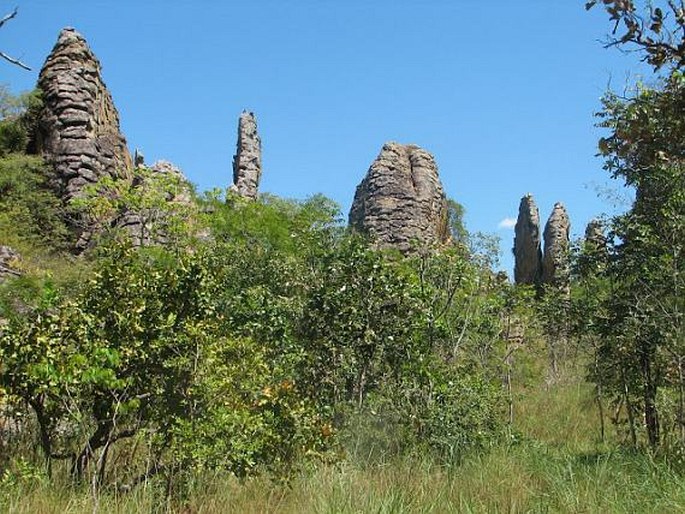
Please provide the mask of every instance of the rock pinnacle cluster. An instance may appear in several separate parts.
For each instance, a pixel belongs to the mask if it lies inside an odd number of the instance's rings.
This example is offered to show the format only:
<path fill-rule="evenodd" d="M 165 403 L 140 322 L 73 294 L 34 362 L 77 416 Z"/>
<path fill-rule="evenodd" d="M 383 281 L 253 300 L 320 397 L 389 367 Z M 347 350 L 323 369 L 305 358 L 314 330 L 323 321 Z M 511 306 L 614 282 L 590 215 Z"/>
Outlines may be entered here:
<path fill-rule="evenodd" d="M 448 240 L 447 215 L 447 201 L 438 173 L 436 162 L 431 154 L 417 146 L 389 142 L 384 145 L 379 155 L 371 165 L 365 177 L 358 186 L 349 215 L 350 226 L 368 235 L 379 247 L 396 249 L 403 253 L 409 253 L 417 247 L 434 245 Z"/>
<path fill-rule="evenodd" d="M 569 276 L 569 262 L 568 257 L 570 241 L 570 221 L 565 208 L 562 203 L 556 203 L 550 216 L 545 226 L 544 235 L 544 254 L 541 247 L 540 218 L 538 209 L 531 194 L 527 194 L 521 199 L 515 231 L 514 251 L 515 259 L 514 275 L 516 284 L 539 285 L 554 285 L 565 290 Z"/>
<path fill-rule="evenodd" d="M 95 184 L 104 177 L 127 180 L 132 188 L 150 188 L 152 181 L 144 179 L 147 170 L 142 152 L 137 150 L 133 159 L 120 130 L 118 113 L 102 78 L 100 64 L 82 36 L 72 28 L 64 28 L 40 73 L 38 84 L 43 93 L 44 105 L 36 129 L 35 148 L 51 167 L 50 181 L 65 205 L 84 194 L 89 185 Z M 348 220 L 352 227 L 368 235 L 377 247 L 396 249 L 405 254 L 427 247 L 447 242 L 449 238 L 447 202 L 434 157 L 418 146 L 391 142 L 385 144 L 357 189 Z M 229 190 L 235 195 L 250 200 L 257 200 L 262 172 L 262 150 L 255 114 L 245 111 L 239 116 L 236 151 L 233 160 L 233 183 Z M 105 222 L 129 232 L 135 245 L 157 244 L 164 239 L 163 219 L 146 210 L 123 209 L 115 218 Z M 70 220 L 79 238 L 75 248 L 80 251 L 89 246 L 98 226 L 82 212 Z M 154 173 L 181 173 L 176 168 L 166 164 L 149 168 Z M 177 197 L 166 198 L 170 202 L 187 202 L 191 196 L 184 193 Z"/>

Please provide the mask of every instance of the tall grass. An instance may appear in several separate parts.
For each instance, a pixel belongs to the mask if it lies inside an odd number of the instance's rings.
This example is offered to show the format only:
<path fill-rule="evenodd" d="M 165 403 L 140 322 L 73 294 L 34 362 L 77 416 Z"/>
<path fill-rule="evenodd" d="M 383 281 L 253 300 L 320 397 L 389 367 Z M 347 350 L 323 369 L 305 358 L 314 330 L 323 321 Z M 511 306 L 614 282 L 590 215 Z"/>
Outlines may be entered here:
<path fill-rule="evenodd" d="M 478 513 L 559 512 L 674 513 L 685 512 L 685 478 L 665 464 L 653 461 L 648 455 L 623 450 L 613 441 L 601 444 L 590 390 L 587 385 L 572 381 L 526 393 L 517 403 L 515 422 L 518 434 L 511 443 L 484 454 L 473 455 L 454 467 L 439 466 L 426 457 L 416 456 L 377 462 L 372 464 L 349 461 L 335 466 L 322 466 L 301 474 L 288 484 L 275 483 L 266 478 L 241 481 L 223 476 L 199 476 L 183 502 L 170 503 L 159 487 L 148 486 L 126 495 L 103 493 L 96 501 L 87 489 L 74 489 L 37 480 L 20 480 L 3 488 L 0 510 L 14 513 L 159 512 L 210 513 L 367 513 L 434 513 L 453 512 Z"/>
<path fill-rule="evenodd" d="M 292 513 L 425 512 L 605 512 L 648 513 L 685 512 L 685 480 L 665 467 L 653 464 L 644 456 L 615 453 L 594 456 L 558 454 L 542 446 L 521 445 L 470 459 L 452 471 L 433 467 L 428 460 L 405 460 L 365 469 L 349 464 L 338 467 L 323 467 L 300 477 L 289 485 L 275 484 L 264 478 L 241 482 L 221 477 L 207 477 L 191 491 L 183 504 L 167 502 L 159 490 L 142 488 L 130 495 L 120 496 L 104 494 L 99 500 L 99 511 L 104 512 L 144 512 L 251 513 L 274 512 Z M 21 513 L 77 513 L 94 511 L 95 502 L 87 490 L 75 491 L 48 485 L 26 486 L 15 489 L 1 501 L 2 511 Z"/>

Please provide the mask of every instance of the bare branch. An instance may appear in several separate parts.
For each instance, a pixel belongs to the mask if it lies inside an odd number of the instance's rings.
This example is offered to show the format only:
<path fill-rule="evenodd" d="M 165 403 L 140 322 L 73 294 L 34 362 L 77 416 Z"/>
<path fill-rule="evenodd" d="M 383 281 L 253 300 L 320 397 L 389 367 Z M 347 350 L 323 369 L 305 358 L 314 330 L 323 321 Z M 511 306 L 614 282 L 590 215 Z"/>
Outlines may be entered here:
<path fill-rule="evenodd" d="M 5 53 L 0 51 L 0 56 L 11 63 L 12 63 L 28 71 L 31 71 L 31 68 L 27 65 L 17 59 L 13 58 Z"/>
<path fill-rule="evenodd" d="M 1 51 L 0 52 L 0 57 L 1 57 L 9 62 L 22 68 L 28 71 L 32 71 L 30 67 L 19 60 L 8 55 Z M 16 8 L 11 13 L 6 15 L 0 19 L 0 28 L 7 22 L 17 16 L 18 8 L 14 7 Z"/>
<path fill-rule="evenodd" d="M 16 16 L 18 12 L 18 8 L 15 7 L 14 11 L 11 13 L 6 15 L 1 19 L 0 20 L 0 27 L 1 27 L 8 21 L 12 19 Z"/>

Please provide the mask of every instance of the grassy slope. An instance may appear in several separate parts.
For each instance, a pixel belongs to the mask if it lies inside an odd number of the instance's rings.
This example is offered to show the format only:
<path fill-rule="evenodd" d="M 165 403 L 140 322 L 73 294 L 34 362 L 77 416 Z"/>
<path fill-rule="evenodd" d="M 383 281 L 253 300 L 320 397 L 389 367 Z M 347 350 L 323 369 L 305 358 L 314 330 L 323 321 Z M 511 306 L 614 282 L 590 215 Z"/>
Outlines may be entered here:
<path fill-rule="evenodd" d="M 297 479 L 289 486 L 275 484 L 263 478 L 241 483 L 232 480 L 204 478 L 191 493 L 187 504 L 181 510 L 169 506 L 151 490 L 140 489 L 133 494 L 119 498 L 102 496 L 99 507 L 101 512 L 162 512 L 169 511 L 218 513 L 229 512 L 251 513 L 272 512 L 298 513 L 415 512 L 597 512 L 655 513 L 685 512 L 685 480 L 662 464 L 653 463 L 649 457 L 617 450 L 615 444 L 603 444 L 598 441 L 597 425 L 589 387 L 574 380 L 546 389 L 525 392 L 517 404 L 516 425 L 522 436 L 520 441 L 487 454 L 473 457 L 452 470 L 444 470 L 426 460 L 413 458 L 365 468 L 348 462 L 334 467 L 322 467 Z M 0 501 L 0 510 L 21 513 L 93 512 L 94 503 L 87 491 L 78 491 L 26 482 L 11 488 L 11 494 Z"/>

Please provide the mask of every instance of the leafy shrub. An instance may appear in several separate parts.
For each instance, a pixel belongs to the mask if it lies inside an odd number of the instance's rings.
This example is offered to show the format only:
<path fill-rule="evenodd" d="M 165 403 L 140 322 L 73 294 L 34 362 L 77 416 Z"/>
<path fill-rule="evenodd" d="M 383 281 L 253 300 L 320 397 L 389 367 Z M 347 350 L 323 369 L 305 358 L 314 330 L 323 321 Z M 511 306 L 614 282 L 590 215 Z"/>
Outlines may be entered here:
<path fill-rule="evenodd" d="M 0 243 L 16 247 L 21 250 L 27 247 L 42 247 L 47 249 L 56 250 L 63 248 L 68 237 L 68 231 L 64 223 L 61 201 L 48 185 L 48 173 L 41 158 L 15 154 L 0 159 L 0 234 L 3 234 Z"/>
<path fill-rule="evenodd" d="M 266 360 L 267 346 L 226 335 L 222 316 L 217 315 L 213 293 L 218 279 L 207 267 L 207 253 L 199 249 L 194 253 L 171 254 L 161 248 L 146 252 L 118 245 L 101 257 L 91 281 L 74 297 L 61 303 L 58 307 L 36 313 L 27 323 L 17 319 L 2 333 L 0 343 L 0 382 L 7 392 L 30 405 L 36 417 L 42 449 L 48 462 L 61 455 L 70 459 L 73 476 L 79 480 L 89 471 L 104 478 L 109 448 L 120 440 L 149 433 L 154 462 L 143 474 L 162 469 L 170 473 L 180 467 L 222 468 L 238 474 L 247 474 L 264 467 L 289 467 L 297 459 L 316 454 L 328 444 L 321 429 L 327 422 L 298 391 L 288 369 Z"/>
<path fill-rule="evenodd" d="M 9 92 L 9 88 L 5 85 L 0 85 L 0 158 L 13 153 L 24 153 L 32 140 L 37 123 L 39 113 L 42 106 L 41 92 L 37 90 L 19 95 L 14 95 Z"/>
<path fill-rule="evenodd" d="M 431 455 L 445 464 L 457 463 L 470 452 L 487 449 L 501 441 L 505 432 L 504 415 L 504 395 L 501 385 L 490 380 L 481 373 L 467 372 L 443 363 L 435 362 L 426 363 L 424 375 L 410 375 L 395 383 L 388 382 L 370 395 L 364 409 L 352 417 L 352 422 L 345 443 L 361 462 L 373 462 L 408 454 Z"/>

